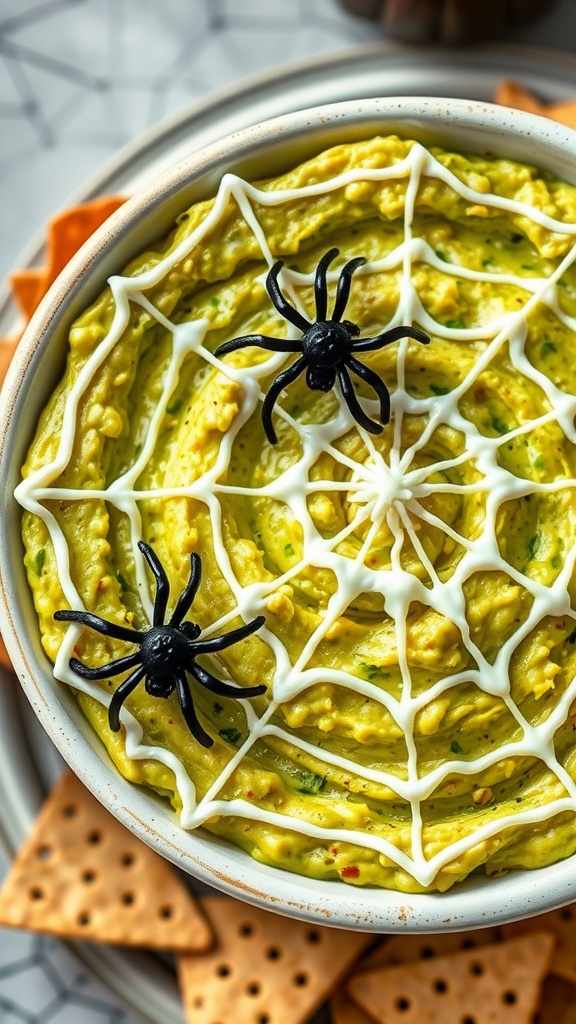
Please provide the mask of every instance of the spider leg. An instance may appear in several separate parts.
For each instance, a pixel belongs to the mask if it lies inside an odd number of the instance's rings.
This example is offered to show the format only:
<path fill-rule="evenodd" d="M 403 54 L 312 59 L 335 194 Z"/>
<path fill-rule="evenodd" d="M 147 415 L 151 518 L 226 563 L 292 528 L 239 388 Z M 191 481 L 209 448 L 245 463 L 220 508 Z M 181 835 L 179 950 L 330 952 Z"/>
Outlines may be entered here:
<path fill-rule="evenodd" d="M 339 254 L 338 248 L 333 248 L 325 253 L 318 263 L 315 276 L 314 287 L 314 291 L 317 322 L 325 321 L 327 317 L 327 300 L 328 296 L 326 279 L 327 269 L 329 265 Z"/>
<path fill-rule="evenodd" d="M 181 670 L 176 674 L 177 690 L 177 694 L 180 706 L 183 716 L 190 731 L 194 737 L 200 744 L 206 748 L 211 747 L 214 741 L 204 729 L 200 723 L 194 705 L 192 696 L 186 675 L 185 670 Z"/>
<path fill-rule="evenodd" d="M 250 635 L 259 629 L 265 623 L 265 617 L 261 615 L 240 627 L 220 636 L 198 641 L 194 641 L 191 647 L 194 658 L 198 655 L 218 652 L 236 643 Z"/>
<path fill-rule="evenodd" d="M 201 578 L 201 561 L 200 556 L 196 553 L 191 554 L 191 569 L 189 579 L 177 602 L 168 624 L 177 627 L 181 624 L 182 620 L 188 611 L 196 595 Z"/>
<path fill-rule="evenodd" d="M 407 337 L 411 338 L 424 344 L 428 344 L 430 340 L 429 336 L 417 328 L 406 326 L 398 326 L 371 338 L 367 338 L 354 341 L 353 350 L 355 353 L 375 350 Z"/>
<path fill-rule="evenodd" d="M 351 356 L 348 360 L 346 365 L 363 380 L 367 383 L 372 386 L 378 397 L 380 402 L 380 423 L 387 424 L 390 418 L 390 395 L 388 389 L 377 373 Z"/>
<path fill-rule="evenodd" d="M 347 304 L 350 292 L 352 275 L 359 267 L 368 261 L 363 257 L 356 257 L 348 262 L 341 271 L 337 286 L 337 290 L 334 308 L 332 316 L 333 320 L 339 322 L 341 319 Z"/>
<path fill-rule="evenodd" d="M 101 617 L 89 612 L 70 610 L 59 610 L 54 613 L 54 618 L 58 621 L 78 622 L 102 634 L 131 643 L 136 643 L 141 642 L 144 637 L 144 633 L 140 631 L 118 625 L 103 619 Z"/>
<path fill-rule="evenodd" d="M 264 685 L 259 685 L 251 687 L 241 687 L 226 683 L 218 679 L 196 662 L 193 662 L 187 666 L 192 675 L 196 678 L 198 682 L 211 692 L 221 696 L 232 697 L 238 699 L 245 699 L 265 693 L 268 688 Z"/>
<path fill-rule="evenodd" d="M 358 423 L 371 433 L 380 433 L 382 430 L 382 426 L 376 423 L 369 418 L 361 407 L 356 396 L 350 377 L 345 367 L 341 365 L 337 370 L 343 396 L 350 411 Z"/>
<path fill-rule="evenodd" d="M 140 659 L 140 653 L 136 652 L 128 656 L 113 661 L 105 665 L 91 668 L 76 658 L 71 658 L 69 664 L 71 669 L 82 678 L 90 680 L 101 680 L 121 673 L 136 666 Z"/>
<path fill-rule="evenodd" d="M 284 265 L 284 261 L 278 260 L 272 267 L 269 272 L 266 279 L 266 285 L 268 293 L 275 307 L 282 316 L 303 332 L 307 331 L 311 325 L 309 321 L 293 306 L 286 299 L 280 289 L 278 282 L 278 276 L 281 270 Z"/>
<path fill-rule="evenodd" d="M 276 444 L 277 437 L 272 424 L 272 420 L 271 416 L 273 407 L 277 398 L 283 389 L 296 379 L 306 366 L 307 362 L 306 357 L 301 357 L 289 367 L 278 375 L 271 385 L 263 403 L 262 414 L 262 420 L 265 431 L 270 444 Z"/>
<path fill-rule="evenodd" d="M 272 338 L 264 335 L 254 334 L 233 339 L 220 345 L 215 351 L 214 355 L 219 358 L 231 352 L 245 347 L 256 346 L 269 351 L 286 352 L 296 352 L 300 350 L 300 345 L 298 340 Z"/>
<path fill-rule="evenodd" d="M 113 694 L 108 710 L 108 720 L 110 729 L 116 733 L 120 730 L 120 722 L 119 715 L 122 704 L 144 677 L 146 673 L 144 668 L 140 666 L 125 680 L 123 681 Z"/>
<path fill-rule="evenodd" d="M 153 626 L 157 627 L 164 624 L 170 589 L 167 575 L 160 561 L 151 547 L 140 539 L 138 546 L 145 557 L 156 581 L 156 592 L 154 601 L 153 616 Z"/>

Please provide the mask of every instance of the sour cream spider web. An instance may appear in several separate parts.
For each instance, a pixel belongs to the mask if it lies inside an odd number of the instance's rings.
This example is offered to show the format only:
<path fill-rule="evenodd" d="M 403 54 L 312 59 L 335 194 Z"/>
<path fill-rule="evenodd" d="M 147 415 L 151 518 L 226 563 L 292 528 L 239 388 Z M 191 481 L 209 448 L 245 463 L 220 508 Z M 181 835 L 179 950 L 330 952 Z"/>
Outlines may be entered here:
<path fill-rule="evenodd" d="M 576 236 L 576 225 L 562 223 L 520 201 L 474 190 L 417 143 L 402 162 L 382 168 L 355 168 L 328 180 L 299 188 L 264 191 L 232 175 L 224 176 L 213 208 L 189 237 L 150 271 L 109 280 L 116 311 L 107 337 L 85 364 L 67 399 L 60 447 L 54 462 L 32 473 L 17 489 L 18 501 L 45 521 L 57 554 L 63 592 L 73 608 L 83 607 L 71 576 L 65 536 L 46 502 L 53 500 L 82 501 L 86 492 L 53 485 L 70 460 L 79 401 L 125 329 L 135 303 L 172 336 L 172 353 L 142 449 L 131 465 L 104 489 L 89 491 L 129 518 L 138 587 L 146 614 L 152 614 L 145 567 L 137 549 L 143 527 L 141 504 L 180 496 L 197 499 L 209 509 L 217 560 L 233 599 L 233 607 L 205 629 L 206 636 L 225 628 L 238 614 L 246 621 L 260 613 L 267 600 L 309 567 L 330 571 L 338 583 L 304 646 L 294 661 L 274 631 L 273 619 L 260 635 L 273 652 L 276 665 L 269 706 L 260 717 L 247 705 L 248 736 L 199 802 L 193 784 L 175 753 L 143 742 L 143 729 L 125 707 L 122 712 L 129 758 L 156 758 L 174 771 L 182 802 L 181 825 L 193 829 L 217 814 L 251 818 L 298 831 L 318 841 L 344 841 L 376 851 L 408 872 L 422 885 L 430 884 L 441 867 L 472 845 L 510 826 L 542 822 L 563 811 L 576 811 L 576 784 L 555 754 L 554 738 L 576 697 L 576 679 L 570 682 L 545 721 L 533 726 L 510 695 L 509 669 L 515 651 L 546 616 L 560 616 L 576 624 L 568 588 L 576 563 L 576 544 L 566 555 L 552 588 L 505 560 L 496 539 L 499 510 L 508 501 L 576 488 L 572 476 L 540 481 L 511 473 L 499 458 L 504 445 L 554 422 L 571 445 L 576 445 L 576 401 L 530 361 L 525 350 L 528 320 L 540 304 L 576 335 L 576 320 L 561 309 L 556 285 L 576 260 L 576 244 L 570 244 L 547 277 L 527 277 L 464 266 L 439 255 L 414 229 L 417 194 L 424 176 L 445 183 L 465 202 L 494 211 L 506 211 L 570 240 Z M 408 340 L 398 344 L 388 460 L 371 435 L 353 421 L 343 402 L 326 423 L 302 423 L 279 403 L 275 412 L 299 440 L 301 457 L 262 487 L 244 487 L 227 481 L 234 440 L 265 399 L 260 382 L 287 363 L 283 352 L 246 368 L 219 361 L 205 344 L 212 324 L 205 319 L 176 323 L 160 312 L 145 294 L 216 227 L 231 198 L 235 201 L 268 269 L 275 260 L 256 210 L 320 196 L 355 183 L 383 183 L 390 179 L 406 181 L 403 241 L 395 249 L 357 269 L 355 287 L 369 274 L 400 274 L 399 302 L 387 329 L 402 323 L 415 323 L 437 340 L 481 342 L 475 361 L 449 393 L 413 395 L 407 388 Z M 411 852 L 407 855 L 384 837 L 348 828 L 330 829 L 261 808 L 242 798 L 222 799 L 222 789 L 257 741 L 277 737 L 332 766 L 390 788 L 411 810 Z M 241 388 L 242 396 L 237 415 L 222 439 L 213 465 L 188 484 L 141 491 L 136 483 L 151 458 L 184 361 L 191 352 Z M 520 809 L 481 826 L 427 859 L 424 852 L 422 804 L 449 775 L 473 776 L 505 757 L 538 757 L 557 781 L 559 794 L 543 807 Z M 381 704 L 401 730 L 407 744 L 404 776 L 366 767 L 307 741 L 274 720 L 279 706 L 320 682 L 348 688 Z M 428 703 L 460 684 L 471 684 L 502 700 L 522 736 L 473 760 L 455 756 L 421 776 L 415 737 L 415 719 Z M 302 556 L 273 579 L 243 586 L 235 574 L 222 532 L 222 499 L 233 496 L 267 498 L 285 504 L 302 529 Z M 367 593 L 380 594 L 386 615 L 394 625 L 401 688 L 398 698 L 368 679 L 344 670 L 313 665 L 315 651 L 357 598 Z M 428 312 L 414 283 L 414 265 L 427 265 L 451 280 L 513 287 L 528 295 L 521 307 L 471 327 L 443 325 Z M 496 436 L 489 436 L 462 412 L 462 400 L 505 349 L 514 371 L 544 393 L 543 412 Z M 525 618 L 490 661 L 472 637 L 463 594 L 467 580 L 487 567 L 500 572 L 529 594 L 532 604 Z M 471 665 L 440 677 L 425 692 L 415 693 L 407 651 L 408 610 L 417 602 L 455 625 Z M 484 519 L 476 536 L 468 537 L 433 512 L 436 495 L 481 495 Z M 346 525 L 328 537 L 318 530 L 309 509 L 309 498 L 321 491 L 340 492 L 354 511 Z M 443 581 L 419 536 L 422 524 L 441 531 L 461 552 L 448 579 Z M 56 661 L 55 676 L 107 704 L 111 696 L 98 687 L 71 676 L 67 663 L 80 631 L 71 625 Z M 462 438 L 462 450 L 428 464 L 418 461 L 437 431 L 445 426 Z M 373 569 L 366 561 L 375 537 L 385 527 L 391 536 L 389 563 Z M 283 286 L 296 307 L 302 309 L 301 289 L 310 285 L 311 275 L 284 269 Z M 342 472 L 342 480 L 317 478 L 313 472 L 321 454 L 328 454 Z M 360 434 L 363 462 L 349 457 L 339 443 L 352 430 Z M 423 569 L 419 576 L 405 567 L 402 552 L 409 543 Z M 474 466 L 475 480 L 458 484 L 449 475 L 466 464 Z M 343 543 L 363 529 L 365 535 L 355 555 L 341 553 Z M 404 426 L 416 420 L 423 425 L 416 439 L 404 442 Z M 363 400 L 369 414 L 376 404 Z"/>

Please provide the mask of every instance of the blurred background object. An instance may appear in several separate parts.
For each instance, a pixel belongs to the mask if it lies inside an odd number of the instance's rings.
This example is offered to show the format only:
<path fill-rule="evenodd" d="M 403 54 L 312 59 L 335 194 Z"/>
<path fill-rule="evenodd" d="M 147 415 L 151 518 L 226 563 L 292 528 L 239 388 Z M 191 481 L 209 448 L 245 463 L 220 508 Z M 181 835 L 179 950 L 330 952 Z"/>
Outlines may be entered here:
<path fill-rule="evenodd" d="M 556 0 L 340 0 L 342 7 L 354 15 L 379 21 L 390 38 L 409 43 L 439 43 L 443 45 L 473 45 L 503 36 L 507 29 L 524 25 L 546 12 Z"/>

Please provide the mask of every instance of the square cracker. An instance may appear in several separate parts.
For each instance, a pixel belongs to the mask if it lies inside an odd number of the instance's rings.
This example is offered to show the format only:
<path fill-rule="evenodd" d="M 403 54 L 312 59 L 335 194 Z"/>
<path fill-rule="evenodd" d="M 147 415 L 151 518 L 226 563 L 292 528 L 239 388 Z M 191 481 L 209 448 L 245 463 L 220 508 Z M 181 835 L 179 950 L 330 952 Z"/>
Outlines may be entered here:
<path fill-rule="evenodd" d="M 247 905 L 232 897 L 206 897 L 201 902 L 217 936 L 217 945 L 213 951 L 204 955 L 184 955 L 177 958 L 179 980 L 187 1019 L 194 1024 L 304 1024 L 326 998 L 357 958 L 373 941 L 373 936 L 304 923 Z"/>
<path fill-rule="evenodd" d="M 472 931 L 431 934 L 398 934 L 381 942 L 356 964 L 354 975 L 371 969 L 422 960 L 427 960 L 461 950 L 470 949 L 497 941 L 499 933 L 497 928 L 491 927 Z M 330 1001 L 330 1010 L 333 1024 L 373 1024 L 373 1020 L 367 1014 L 349 995 L 345 986 L 341 986 Z"/>
<path fill-rule="evenodd" d="M 538 1005 L 541 985 L 547 970 L 555 939 L 548 932 L 535 932 L 528 936 L 415 962 L 360 973 L 349 979 L 348 990 L 353 999 L 379 1024 L 530 1024 Z"/>
<path fill-rule="evenodd" d="M 576 984 L 576 904 L 574 904 L 527 919 L 512 923 L 503 927 L 502 931 L 504 935 L 509 937 L 529 934 L 533 931 L 547 930 L 555 936 L 556 942 L 550 965 L 550 972 L 556 975 Z"/>
<path fill-rule="evenodd" d="M 204 950 L 213 943 L 212 931 L 195 898 L 169 863 L 134 836 L 96 800 L 72 772 L 66 772 L 47 798 L 31 832 L 13 863 L 0 890 L 0 924 L 50 933 L 61 937 L 92 940 L 154 949 Z"/>

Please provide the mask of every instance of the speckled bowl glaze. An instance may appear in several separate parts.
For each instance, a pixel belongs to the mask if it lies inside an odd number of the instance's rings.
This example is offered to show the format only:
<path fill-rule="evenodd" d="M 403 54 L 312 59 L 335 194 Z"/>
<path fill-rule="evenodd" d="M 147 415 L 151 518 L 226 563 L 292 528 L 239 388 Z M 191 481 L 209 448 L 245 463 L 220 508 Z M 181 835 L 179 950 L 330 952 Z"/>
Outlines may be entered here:
<path fill-rule="evenodd" d="M 76 255 L 48 293 L 23 336 L 4 387 L 0 409 L 0 627 L 18 676 L 39 720 L 67 762 L 94 794 L 132 831 L 185 872 L 243 900 L 301 919 L 372 932 L 405 931 L 433 932 L 476 927 L 518 919 L 576 900 L 576 857 L 572 857 L 547 868 L 508 874 L 498 879 L 472 878 L 443 895 L 407 895 L 399 892 L 316 881 L 257 863 L 244 852 L 200 830 L 186 833 L 167 805 L 119 776 L 67 688 L 54 680 L 51 666 L 41 648 L 36 618 L 23 567 L 19 508 L 13 496 L 37 416 L 62 373 L 68 328 L 76 316 L 99 294 L 109 276 L 121 271 L 129 260 L 169 229 L 176 214 L 193 202 L 215 194 L 223 174 L 231 171 L 249 179 L 272 176 L 331 145 L 389 132 L 476 153 L 506 156 L 544 167 L 562 179 L 576 183 L 576 133 L 547 120 L 487 104 L 448 99 L 401 97 L 348 102 L 301 111 L 243 130 L 207 148 L 167 172 L 152 187 L 128 201 Z"/>

